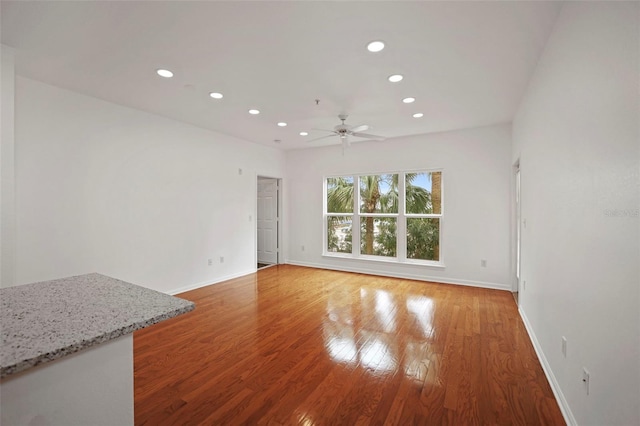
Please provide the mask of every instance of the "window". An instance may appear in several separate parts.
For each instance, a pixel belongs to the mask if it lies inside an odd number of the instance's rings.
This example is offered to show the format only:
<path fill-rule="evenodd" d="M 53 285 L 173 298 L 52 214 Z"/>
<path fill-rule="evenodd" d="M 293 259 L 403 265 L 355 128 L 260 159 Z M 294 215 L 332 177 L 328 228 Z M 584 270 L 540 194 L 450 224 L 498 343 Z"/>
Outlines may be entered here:
<path fill-rule="evenodd" d="M 399 173 L 352 175 L 348 176 L 330 177 L 325 179 L 325 231 L 326 239 L 325 254 L 351 258 L 385 260 L 399 262 L 441 265 L 440 240 L 443 216 L 442 199 L 442 171 L 420 171 Z"/>
<path fill-rule="evenodd" d="M 352 228 L 354 197 L 354 177 L 337 177 L 326 179 L 326 192 L 325 215 L 327 230 L 327 251 L 335 253 L 352 253 Z"/>
<path fill-rule="evenodd" d="M 387 174 L 383 175 L 365 175 L 358 178 L 360 191 L 359 195 L 360 241 L 360 254 L 390 257 L 396 257 L 397 253 L 396 235 L 397 231 L 396 223 L 398 214 L 398 174 Z"/>
<path fill-rule="evenodd" d="M 441 177 L 442 172 L 405 173 L 406 228 L 407 258 L 432 261 L 439 261 L 440 221 L 442 214 L 442 198 Z"/>

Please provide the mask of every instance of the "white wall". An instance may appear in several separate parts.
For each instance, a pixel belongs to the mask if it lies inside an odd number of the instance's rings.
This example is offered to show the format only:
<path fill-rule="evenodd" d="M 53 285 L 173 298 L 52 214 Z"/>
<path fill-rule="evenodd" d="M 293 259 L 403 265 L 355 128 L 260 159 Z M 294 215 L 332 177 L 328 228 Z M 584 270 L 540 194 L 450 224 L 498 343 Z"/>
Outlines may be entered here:
<path fill-rule="evenodd" d="M 0 87 L 1 99 L 0 103 L 1 121 L 0 166 L 0 175 L 1 179 L 0 190 L 0 287 L 8 287 L 14 283 L 15 241 L 15 196 L 14 163 L 14 89 L 15 85 L 14 58 L 14 50 L 6 46 L 0 44 L 1 56 L 1 69 L 0 73 L 1 79 Z"/>
<path fill-rule="evenodd" d="M 386 141 L 353 143 L 342 156 L 342 148 L 336 145 L 314 149 L 287 152 L 287 165 L 289 208 L 287 227 L 290 234 L 287 262 L 306 265 L 405 277 L 499 288 L 510 288 L 509 248 L 510 244 L 509 223 L 510 217 L 511 125 L 498 125 L 444 133 L 392 139 Z M 445 268 L 385 263 L 322 256 L 323 240 L 323 177 L 342 174 L 428 169 L 443 168 L 443 203 L 444 215 L 441 247 Z M 479 265 L 482 258 L 488 260 L 486 269 Z"/>
<path fill-rule="evenodd" d="M 165 292 L 208 283 L 252 272 L 256 269 L 255 235 L 256 177 L 258 173 L 273 176 L 284 176 L 284 154 L 274 149 L 239 140 L 144 112 L 124 107 L 17 76 L 16 81 L 16 160 L 15 164 L 17 231 L 16 258 L 16 283 L 20 284 L 78 274 L 97 272 Z M 214 262 L 211 267 L 206 264 L 210 257 Z M 224 256 L 224 263 L 219 263 L 219 256 Z"/>
<path fill-rule="evenodd" d="M 640 188 L 638 83 L 639 79 L 639 3 L 596 2 L 569 2 L 564 5 L 514 122 L 514 142 L 513 161 L 520 157 L 522 176 L 522 214 L 527 223 L 522 239 L 522 275 L 527 284 L 520 296 L 522 312 L 570 420 L 585 425 L 640 425 L 640 249 L 639 198 Z M 590 394 L 586 395 L 582 381 L 582 367 L 590 371 Z M 561 336 L 567 336 L 567 358 L 561 355 Z"/>

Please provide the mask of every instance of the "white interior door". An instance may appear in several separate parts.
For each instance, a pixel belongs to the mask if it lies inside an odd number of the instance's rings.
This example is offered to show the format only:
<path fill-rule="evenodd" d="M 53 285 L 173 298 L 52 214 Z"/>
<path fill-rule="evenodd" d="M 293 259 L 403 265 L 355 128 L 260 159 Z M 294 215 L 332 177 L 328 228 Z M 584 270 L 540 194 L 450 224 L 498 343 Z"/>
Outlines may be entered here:
<path fill-rule="evenodd" d="M 278 263 L 278 179 L 264 178 L 260 177 L 258 180 L 257 221 L 257 258 L 259 263 L 268 263 L 273 264 Z"/>

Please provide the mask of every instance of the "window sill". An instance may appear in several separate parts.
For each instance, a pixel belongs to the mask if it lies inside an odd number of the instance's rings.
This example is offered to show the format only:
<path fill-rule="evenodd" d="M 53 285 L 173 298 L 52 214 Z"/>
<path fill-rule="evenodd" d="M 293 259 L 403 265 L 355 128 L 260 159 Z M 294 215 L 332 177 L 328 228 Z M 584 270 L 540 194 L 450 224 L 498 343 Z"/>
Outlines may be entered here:
<path fill-rule="evenodd" d="M 400 261 L 396 258 L 387 258 L 376 256 L 368 256 L 366 255 L 357 257 L 347 254 L 326 252 L 328 253 L 323 253 L 322 257 L 326 258 L 341 259 L 359 261 L 383 263 L 399 265 L 408 265 L 414 267 L 425 267 L 439 269 L 445 269 L 446 265 L 442 262 L 434 262 L 414 260 L 409 259 L 404 261 Z"/>

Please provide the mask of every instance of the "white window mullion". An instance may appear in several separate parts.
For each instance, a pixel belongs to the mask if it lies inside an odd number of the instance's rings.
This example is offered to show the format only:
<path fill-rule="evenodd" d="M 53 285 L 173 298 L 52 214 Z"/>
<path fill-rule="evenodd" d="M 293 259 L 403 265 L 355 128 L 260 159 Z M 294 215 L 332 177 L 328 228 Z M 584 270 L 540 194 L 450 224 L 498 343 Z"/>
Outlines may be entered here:
<path fill-rule="evenodd" d="M 352 232 L 352 253 L 354 257 L 358 257 L 361 255 L 360 244 L 360 219 L 361 221 L 359 209 L 360 203 L 360 176 L 354 176 L 354 195 L 353 200 L 354 204 L 353 209 Z"/>
<path fill-rule="evenodd" d="M 327 253 L 329 252 L 328 241 L 328 234 L 329 231 L 328 226 L 328 220 L 329 214 L 325 213 L 323 215 L 323 253 Z M 326 202 L 325 203 L 325 211 L 326 213 Z M 325 199 L 326 201 L 326 196 L 325 195 Z"/>
<path fill-rule="evenodd" d="M 328 223 L 327 225 L 329 214 L 328 215 L 327 193 L 328 193 L 327 188 L 327 180 L 325 177 L 323 180 L 323 223 L 322 227 L 323 231 L 323 242 L 322 247 L 323 253 L 328 253 Z"/>
<path fill-rule="evenodd" d="M 406 198 L 405 189 L 405 174 L 400 172 L 398 179 L 398 216 L 396 224 L 397 257 L 398 261 L 402 262 L 406 260 L 406 254 L 407 252 L 406 247 L 407 243 L 406 226 L 406 207 L 405 196 Z"/>
<path fill-rule="evenodd" d="M 439 247 L 439 253 L 438 251 L 439 260 L 437 260 L 441 263 L 444 263 L 443 256 L 442 246 L 443 236 L 443 216 L 442 213 L 439 217 L 439 243 L 438 241 Z"/>

